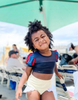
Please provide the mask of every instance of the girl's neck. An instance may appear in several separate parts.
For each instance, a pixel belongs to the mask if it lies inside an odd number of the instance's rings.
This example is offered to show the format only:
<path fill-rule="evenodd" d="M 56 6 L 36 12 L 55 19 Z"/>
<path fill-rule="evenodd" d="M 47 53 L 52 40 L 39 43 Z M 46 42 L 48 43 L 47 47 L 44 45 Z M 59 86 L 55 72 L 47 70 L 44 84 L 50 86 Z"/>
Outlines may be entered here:
<path fill-rule="evenodd" d="M 40 54 L 46 56 L 50 56 L 52 53 L 49 49 L 47 50 L 43 51 L 45 50 L 41 51 L 39 51 Z"/>

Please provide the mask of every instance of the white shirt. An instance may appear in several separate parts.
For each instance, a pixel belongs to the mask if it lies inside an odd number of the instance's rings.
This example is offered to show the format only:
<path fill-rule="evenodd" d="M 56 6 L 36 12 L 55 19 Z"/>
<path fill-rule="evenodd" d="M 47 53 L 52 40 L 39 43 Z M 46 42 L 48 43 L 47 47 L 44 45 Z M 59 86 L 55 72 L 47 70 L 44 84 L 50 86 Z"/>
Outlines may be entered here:
<path fill-rule="evenodd" d="M 17 59 L 13 58 L 9 58 L 7 62 L 6 70 L 9 71 L 18 70 L 23 68 L 25 66 Z"/>

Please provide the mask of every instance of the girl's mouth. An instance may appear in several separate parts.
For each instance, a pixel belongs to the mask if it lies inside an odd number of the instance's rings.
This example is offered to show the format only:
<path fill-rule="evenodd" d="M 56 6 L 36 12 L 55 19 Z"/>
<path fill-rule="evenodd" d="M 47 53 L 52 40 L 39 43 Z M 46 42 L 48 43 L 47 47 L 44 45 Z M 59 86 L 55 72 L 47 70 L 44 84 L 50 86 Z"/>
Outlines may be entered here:
<path fill-rule="evenodd" d="M 39 46 L 42 46 L 47 43 L 43 43 Z"/>

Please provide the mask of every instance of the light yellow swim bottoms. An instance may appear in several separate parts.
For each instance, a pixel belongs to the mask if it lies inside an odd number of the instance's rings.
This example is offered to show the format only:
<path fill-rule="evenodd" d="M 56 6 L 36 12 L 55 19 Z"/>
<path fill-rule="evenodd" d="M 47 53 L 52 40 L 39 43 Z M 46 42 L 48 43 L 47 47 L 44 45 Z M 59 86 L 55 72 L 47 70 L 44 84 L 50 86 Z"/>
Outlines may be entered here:
<path fill-rule="evenodd" d="M 51 79 L 49 80 L 45 80 L 39 79 L 34 76 L 31 74 L 29 77 L 28 81 L 27 82 L 27 86 L 25 90 L 25 92 L 27 92 L 37 90 L 40 94 L 41 95 L 51 87 Z"/>

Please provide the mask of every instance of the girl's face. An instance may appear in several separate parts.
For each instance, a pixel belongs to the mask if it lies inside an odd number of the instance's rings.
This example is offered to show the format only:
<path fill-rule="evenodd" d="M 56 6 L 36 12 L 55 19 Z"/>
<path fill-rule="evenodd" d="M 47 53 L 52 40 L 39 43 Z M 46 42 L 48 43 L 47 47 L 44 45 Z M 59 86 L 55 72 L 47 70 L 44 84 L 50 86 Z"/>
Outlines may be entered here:
<path fill-rule="evenodd" d="M 50 49 L 49 48 L 50 40 L 46 33 L 42 30 L 40 30 L 38 31 L 33 33 L 31 37 L 33 45 L 34 48 L 40 50 Z"/>

